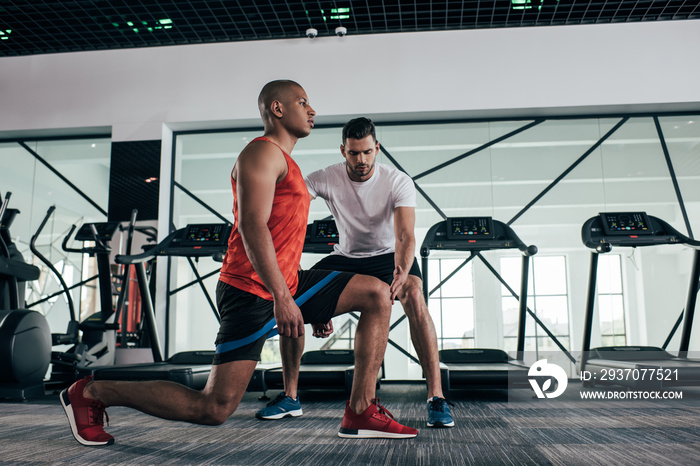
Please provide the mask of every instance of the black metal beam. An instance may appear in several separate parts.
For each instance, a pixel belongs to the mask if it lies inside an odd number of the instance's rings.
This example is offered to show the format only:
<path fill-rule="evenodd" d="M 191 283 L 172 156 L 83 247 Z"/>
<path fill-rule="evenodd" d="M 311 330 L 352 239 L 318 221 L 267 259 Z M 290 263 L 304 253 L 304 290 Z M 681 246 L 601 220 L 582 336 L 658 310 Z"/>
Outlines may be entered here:
<path fill-rule="evenodd" d="M 685 206 L 677 179 L 668 148 L 666 142 L 658 117 L 654 116 L 653 118 L 657 131 L 668 169 L 683 217 L 688 232 L 688 236 L 692 239 L 693 235 L 687 212 Z"/>

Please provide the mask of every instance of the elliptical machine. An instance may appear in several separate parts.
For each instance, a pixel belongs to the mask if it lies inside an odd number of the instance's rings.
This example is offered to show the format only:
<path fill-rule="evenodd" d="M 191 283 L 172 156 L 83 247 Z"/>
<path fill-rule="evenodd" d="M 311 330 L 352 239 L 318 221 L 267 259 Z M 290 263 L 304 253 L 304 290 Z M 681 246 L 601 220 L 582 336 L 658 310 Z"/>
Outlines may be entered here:
<path fill-rule="evenodd" d="M 19 210 L 7 208 L 11 195 L 9 191 L 0 207 L 0 398 L 15 398 L 24 399 L 32 397 L 43 396 L 45 392 L 43 381 L 50 363 L 51 345 L 51 337 L 48 323 L 41 313 L 21 308 L 25 306 L 24 297 L 24 288 L 19 283 L 38 279 L 41 271 L 36 267 L 26 263 L 14 244 L 9 233 L 9 227 Z"/>
<path fill-rule="evenodd" d="M 66 297 L 70 314 L 70 319 L 66 333 L 52 334 L 52 345 L 72 345 L 67 351 L 52 351 L 51 356 L 52 369 L 50 382 L 60 384 L 70 384 L 79 377 L 80 371 L 95 366 L 107 366 L 115 364 L 116 344 L 116 333 L 119 328 L 119 309 L 124 300 L 120 299 L 116 312 L 112 303 L 112 281 L 109 261 L 111 250 L 107 243 L 111 240 L 119 226 L 119 222 L 86 223 L 75 234 L 74 241 L 93 242 L 95 245 L 78 248 L 67 247 L 76 226 L 72 226 L 62 243 L 62 249 L 67 252 L 86 254 L 96 258 L 98 273 L 98 283 L 100 310 L 82 321 L 76 316 L 75 306 L 69 288 L 61 275 L 48 258 L 41 254 L 36 247 L 36 241 L 55 209 L 53 205 L 47 212 L 41 224 L 32 238 L 30 245 L 33 254 L 47 266 L 57 278 Z M 131 220 L 131 232 L 136 218 L 135 212 Z"/>

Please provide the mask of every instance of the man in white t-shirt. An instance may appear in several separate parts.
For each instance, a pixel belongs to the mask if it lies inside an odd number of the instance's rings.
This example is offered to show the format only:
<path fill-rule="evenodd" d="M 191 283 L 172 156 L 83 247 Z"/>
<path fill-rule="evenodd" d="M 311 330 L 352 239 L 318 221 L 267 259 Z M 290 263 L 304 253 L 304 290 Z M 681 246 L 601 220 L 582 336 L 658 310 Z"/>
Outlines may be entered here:
<path fill-rule="evenodd" d="M 415 255 L 415 220 L 416 190 L 411 177 L 392 167 L 374 162 L 379 150 L 374 124 L 368 118 L 357 118 L 348 122 L 343 129 L 340 149 L 345 161 L 311 173 L 305 179 L 311 198 L 322 197 L 334 216 L 340 239 L 332 254 L 319 261 L 313 268 L 351 272 L 374 276 L 386 282 L 390 288 L 392 300 L 399 299 L 409 320 L 412 341 L 425 374 L 428 387 L 428 427 L 453 427 L 454 423 L 449 406 L 442 393 L 436 331 L 422 293 L 421 273 Z M 260 419 L 278 419 L 288 416 L 298 416 L 303 413 L 297 396 L 299 360 L 304 348 L 304 338 L 293 339 L 280 336 L 280 346 L 282 355 L 285 391 L 255 415 Z M 325 338 L 333 332 L 332 323 L 314 325 L 313 336 Z"/>

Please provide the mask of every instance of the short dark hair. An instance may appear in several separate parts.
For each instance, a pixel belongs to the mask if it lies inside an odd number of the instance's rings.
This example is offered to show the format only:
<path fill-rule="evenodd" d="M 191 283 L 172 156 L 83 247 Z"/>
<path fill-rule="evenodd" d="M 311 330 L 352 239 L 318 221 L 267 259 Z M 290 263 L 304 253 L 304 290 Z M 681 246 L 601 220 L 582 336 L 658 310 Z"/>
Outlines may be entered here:
<path fill-rule="evenodd" d="M 360 117 L 348 121 L 344 126 L 342 132 L 342 141 L 344 145 L 348 138 L 359 140 L 363 139 L 370 135 L 372 136 L 375 143 L 377 139 L 376 137 L 375 124 L 368 118 L 364 117 Z"/>
<path fill-rule="evenodd" d="M 296 82 L 291 80 L 276 80 L 268 83 L 263 87 L 258 97 L 258 104 L 261 115 L 264 119 L 264 114 L 268 109 L 268 108 L 273 101 L 281 99 L 284 93 L 291 87 L 298 87 L 302 89 L 304 88 Z"/>

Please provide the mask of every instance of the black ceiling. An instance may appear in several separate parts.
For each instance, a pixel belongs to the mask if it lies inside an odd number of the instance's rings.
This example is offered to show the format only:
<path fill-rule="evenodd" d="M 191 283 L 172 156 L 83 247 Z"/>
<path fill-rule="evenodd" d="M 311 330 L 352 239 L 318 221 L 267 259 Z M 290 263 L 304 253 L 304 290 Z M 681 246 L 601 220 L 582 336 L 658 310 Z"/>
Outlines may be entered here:
<path fill-rule="evenodd" d="M 348 35 L 445 30 L 561 25 L 700 19 L 700 0 L 647 1 L 635 0 L 497 0 L 493 1 L 421 0 L 361 0 L 333 1 L 311 0 L 303 1 L 281 0 L 245 1 L 211 0 L 80 0 L 74 1 L 0 0 L 0 57 L 81 51 L 204 43 L 295 38 L 305 37 L 306 28 L 317 28 L 319 37 L 334 35 L 336 26 L 346 27 Z"/>

